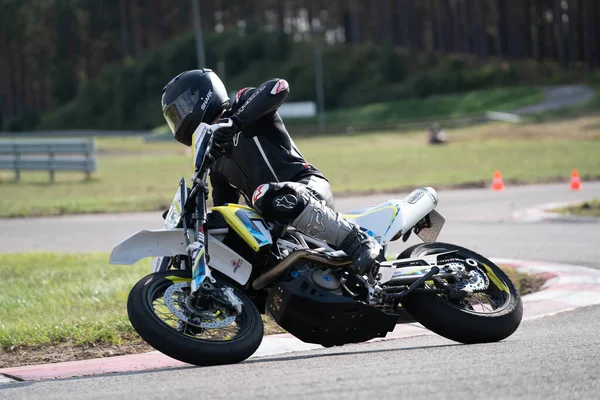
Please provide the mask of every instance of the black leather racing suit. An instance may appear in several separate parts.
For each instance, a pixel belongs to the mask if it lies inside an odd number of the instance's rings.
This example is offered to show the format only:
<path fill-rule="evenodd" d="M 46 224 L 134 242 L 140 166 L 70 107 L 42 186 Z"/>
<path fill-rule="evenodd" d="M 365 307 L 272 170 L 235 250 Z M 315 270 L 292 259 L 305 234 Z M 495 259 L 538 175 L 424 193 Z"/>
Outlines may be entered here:
<path fill-rule="evenodd" d="M 242 128 L 241 133 L 234 136 L 231 156 L 217 159 L 211 169 L 210 175 L 213 202 L 216 206 L 228 203 L 237 203 L 241 193 L 249 206 L 253 206 L 252 195 L 260 185 L 271 183 L 297 182 L 306 186 L 319 200 L 324 200 L 329 208 L 334 208 L 333 197 L 329 183 L 320 171 L 306 161 L 295 145 L 277 111 L 278 107 L 288 98 L 289 90 L 287 82 L 281 79 L 273 79 L 264 83 L 257 88 L 245 88 L 240 90 L 235 98 L 231 108 L 221 118 L 234 118 Z"/>

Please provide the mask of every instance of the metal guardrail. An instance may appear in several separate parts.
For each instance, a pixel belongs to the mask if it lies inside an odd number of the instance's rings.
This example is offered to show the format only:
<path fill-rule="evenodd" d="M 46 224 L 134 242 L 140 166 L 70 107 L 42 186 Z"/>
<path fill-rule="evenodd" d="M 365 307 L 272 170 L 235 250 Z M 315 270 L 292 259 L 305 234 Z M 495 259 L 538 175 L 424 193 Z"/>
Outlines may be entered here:
<path fill-rule="evenodd" d="M 86 179 L 90 179 L 91 173 L 97 171 L 97 165 L 95 157 L 96 149 L 94 138 L 81 138 L 79 139 L 0 139 L 0 169 L 15 171 L 15 180 L 20 181 L 21 171 L 27 170 L 48 171 L 50 182 L 55 182 L 55 171 L 85 171 Z M 71 155 L 68 157 L 54 157 L 58 155 Z"/>

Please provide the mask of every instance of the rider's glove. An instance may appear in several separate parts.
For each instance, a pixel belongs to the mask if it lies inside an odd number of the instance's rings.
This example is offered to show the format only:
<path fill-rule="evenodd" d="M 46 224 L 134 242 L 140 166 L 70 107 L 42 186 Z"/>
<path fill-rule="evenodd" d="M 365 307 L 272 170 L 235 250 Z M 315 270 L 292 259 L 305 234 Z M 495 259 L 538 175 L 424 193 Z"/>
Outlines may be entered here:
<path fill-rule="evenodd" d="M 233 138 L 240 130 L 234 119 L 222 119 L 217 121 L 218 124 L 231 123 L 229 127 L 221 127 L 212 132 L 212 143 L 210 151 L 210 155 L 214 158 L 224 157 L 228 157 L 231 155 L 233 144 Z"/>

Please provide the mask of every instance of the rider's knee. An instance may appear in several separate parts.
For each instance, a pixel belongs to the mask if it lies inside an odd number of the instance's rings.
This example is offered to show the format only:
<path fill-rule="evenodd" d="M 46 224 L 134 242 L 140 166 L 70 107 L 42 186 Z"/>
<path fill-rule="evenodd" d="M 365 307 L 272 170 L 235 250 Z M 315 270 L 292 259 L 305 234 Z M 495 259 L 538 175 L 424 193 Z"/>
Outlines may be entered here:
<path fill-rule="evenodd" d="M 261 215 L 266 218 L 275 220 L 282 223 L 288 223 L 298 217 L 307 204 L 309 195 L 305 186 L 299 183 L 293 182 L 271 182 L 273 183 L 263 184 L 256 189 L 252 197 L 252 203 L 255 210 Z"/>

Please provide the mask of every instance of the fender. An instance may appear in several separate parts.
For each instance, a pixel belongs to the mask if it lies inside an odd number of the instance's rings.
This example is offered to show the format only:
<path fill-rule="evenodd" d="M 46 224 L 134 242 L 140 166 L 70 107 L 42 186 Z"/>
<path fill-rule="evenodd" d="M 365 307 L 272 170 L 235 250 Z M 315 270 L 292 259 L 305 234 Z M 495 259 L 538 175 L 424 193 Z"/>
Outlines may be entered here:
<path fill-rule="evenodd" d="M 142 230 L 137 232 L 122 241 L 113 248 L 109 260 L 110 264 L 130 265 L 148 257 L 187 255 L 185 239 L 183 229 Z M 219 271 L 244 286 L 249 280 L 252 270 L 252 264 L 211 235 L 209 230 L 208 236 L 209 250 L 209 267 Z"/>

